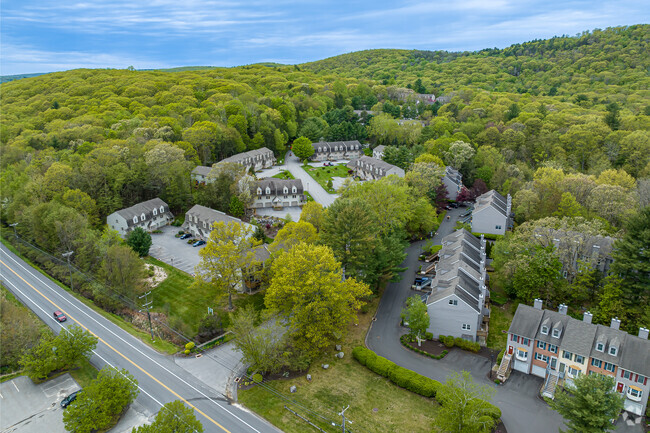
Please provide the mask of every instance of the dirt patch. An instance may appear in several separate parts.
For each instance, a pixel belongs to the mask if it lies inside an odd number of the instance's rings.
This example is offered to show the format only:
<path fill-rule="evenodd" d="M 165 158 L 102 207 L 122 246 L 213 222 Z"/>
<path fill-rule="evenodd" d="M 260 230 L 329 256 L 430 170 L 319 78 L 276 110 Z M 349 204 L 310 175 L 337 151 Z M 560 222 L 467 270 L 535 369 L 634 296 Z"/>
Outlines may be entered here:
<path fill-rule="evenodd" d="M 168 277 L 167 273 L 162 267 L 150 264 L 147 264 L 146 267 L 147 272 L 153 272 L 153 275 L 145 279 L 146 285 L 150 288 L 154 288 L 164 281 Z"/>
<path fill-rule="evenodd" d="M 417 342 L 411 342 L 407 343 L 412 347 L 423 351 L 431 354 L 437 356 L 441 355 L 443 351 L 448 350 L 445 345 L 436 340 L 427 340 L 422 342 L 420 347 Z"/>

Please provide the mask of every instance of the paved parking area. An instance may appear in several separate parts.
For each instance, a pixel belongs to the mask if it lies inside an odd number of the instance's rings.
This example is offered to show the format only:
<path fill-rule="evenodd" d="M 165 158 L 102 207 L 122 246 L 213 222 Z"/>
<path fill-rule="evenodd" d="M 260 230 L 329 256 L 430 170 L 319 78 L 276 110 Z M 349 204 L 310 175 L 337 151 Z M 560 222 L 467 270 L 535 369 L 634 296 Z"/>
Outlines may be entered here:
<path fill-rule="evenodd" d="M 60 401 L 66 396 L 80 388 L 68 373 L 38 385 L 34 384 L 28 377 L 22 376 L 0 384 L 0 406 L 1 410 L 0 429 L 3 433 L 18 432 L 38 432 L 65 433 L 62 417 L 63 410 L 60 406 Z"/>
<path fill-rule="evenodd" d="M 160 229 L 163 233 L 152 234 L 152 245 L 149 252 L 151 256 L 189 274 L 195 274 L 195 266 L 200 262 L 199 251 L 205 246 L 195 247 L 182 240 L 174 236 L 181 229 L 171 226 L 165 226 Z"/>
<path fill-rule="evenodd" d="M 298 206 L 294 206 L 292 207 L 285 207 L 280 210 L 276 210 L 272 208 L 256 208 L 256 216 L 271 216 L 283 219 L 286 218 L 288 213 L 291 217 L 292 221 L 296 222 L 300 219 L 302 208 Z"/>

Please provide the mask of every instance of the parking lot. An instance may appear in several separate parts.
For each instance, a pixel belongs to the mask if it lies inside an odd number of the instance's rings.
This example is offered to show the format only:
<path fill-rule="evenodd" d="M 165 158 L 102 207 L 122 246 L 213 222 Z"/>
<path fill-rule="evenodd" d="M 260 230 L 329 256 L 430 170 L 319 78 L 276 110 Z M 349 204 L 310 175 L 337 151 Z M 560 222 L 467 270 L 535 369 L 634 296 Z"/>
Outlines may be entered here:
<path fill-rule="evenodd" d="M 68 373 L 56 378 L 38 385 L 34 384 L 28 377 L 22 376 L 0 384 L 0 404 L 2 416 L 0 418 L 0 429 L 3 433 L 18 432 L 40 432 L 65 433 L 62 417 L 63 410 L 59 403 L 64 397 L 81 388 Z"/>
<path fill-rule="evenodd" d="M 149 252 L 151 256 L 189 274 L 195 274 L 195 266 L 200 262 L 199 251 L 205 246 L 194 247 L 185 240 L 174 237 L 181 230 L 177 227 L 169 226 L 165 226 L 160 229 L 163 233 L 152 234 L 152 245 Z"/>

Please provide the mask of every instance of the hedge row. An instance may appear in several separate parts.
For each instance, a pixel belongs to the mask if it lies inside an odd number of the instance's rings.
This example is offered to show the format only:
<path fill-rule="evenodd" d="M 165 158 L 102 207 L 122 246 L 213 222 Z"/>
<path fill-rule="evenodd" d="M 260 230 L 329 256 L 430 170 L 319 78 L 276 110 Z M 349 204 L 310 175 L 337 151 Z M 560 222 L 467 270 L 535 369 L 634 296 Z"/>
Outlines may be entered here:
<path fill-rule="evenodd" d="M 472 232 L 472 236 L 473 235 L 479 238 L 480 238 L 481 235 L 483 235 L 485 239 L 493 240 L 497 240 L 501 239 L 505 237 L 504 235 L 501 235 L 486 233 Z"/>
<path fill-rule="evenodd" d="M 353 349 L 352 355 L 357 361 L 374 372 L 387 378 L 397 385 L 411 391 L 426 397 L 430 397 L 434 398 L 439 389 L 442 385 L 437 381 L 402 367 L 385 358 L 379 356 L 372 351 L 362 346 L 358 346 Z M 501 410 L 497 407 L 486 401 L 485 414 L 496 420 L 501 419 Z"/>
<path fill-rule="evenodd" d="M 460 348 L 466 350 L 476 353 L 480 351 L 480 344 L 476 342 L 472 342 L 467 340 L 465 340 L 459 337 L 454 338 L 453 336 L 444 336 L 439 336 L 439 341 L 443 343 L 446 347 L 450 348 L 455 346 Z"/>
<path fill-rule="evenodd" d="M 409 344 L 410 340 L 407 336 L 408 335 L 403 335 L 399 338 L 403 346 L 407 347 L 407 348 L 416 352 L 434 359 L 439 359 L 437 360 L 444 358 L 448 352 L 449 351 L 445 350 L 439 355 L 434 355 L 430 353 L 424 351 L 412 346 Z"/>
<path fill-rule="evenodd" d="M 359 346 L 354 348 L 352 353 L 354 358 L 360 363 L 379 375 L 387 378 L 397 385 L 410 391 L 426 397 L 435 397 L 437 390 L 441 386 L 440 382 L 434 380 L 402 367 L 385 358 L 377 355 L 372 351 L 363 347 Z"/>

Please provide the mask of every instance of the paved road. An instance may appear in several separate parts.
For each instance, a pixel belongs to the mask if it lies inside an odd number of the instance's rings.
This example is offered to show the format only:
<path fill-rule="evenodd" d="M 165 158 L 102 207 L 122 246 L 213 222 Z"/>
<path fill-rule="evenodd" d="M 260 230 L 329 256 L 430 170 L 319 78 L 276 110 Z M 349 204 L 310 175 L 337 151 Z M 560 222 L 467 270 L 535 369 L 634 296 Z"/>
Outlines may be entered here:
<path fill-rule="evenodd" d="M 419 264 L 418 258 L 425 241 L 421 241 L 408 246 L 407 257 L 401 266 L 407 268 L 400 282 L 390 284 L 384 292 L 376 315 L 377 320 L 373 323 L 366 339 L 367 346 L 378 354 L 396 363 L 426 376 L 442 382 L 453 372 L 465 370 L 471 373 L 475 381 L 495 388 L 494 402 L 502 411 L 502 419 L 509 432 L 543 433 L 558 432 L 560 427 L 564 427 L 562 418 L 537 396 L 543 379 L 513 371 L 509 381 L 498 387 L 486 377 L 492 365 L 491 361 L 484 357 L 461 351 L 453 351 L 440 361 L 433 360 L 406 349 L 400 344 L 399 337 L 407 331 L 400 326 L 400 313 L 408 297 L 419 292 L 413 291 L 410 287 Z M 444 220 L 433 239 L 434 243 L 440 245 L 443 237 L 453 232 L 456 220 L 467 208 L 459 208 L 448 211 L 449 220 Z M 629 427 L 619 420 L 616 432 L 642 432 L 639 426 Z"/>
<path fill-rule="evenodd" d="M 278 432 L 277 429 L 253 414 L 229 402 L 224 396 L 207 386 L 176 364 L 167 356 L 160 354 L 89 308 L 41 274 L 1 245 L 0 250 L 0 276 L 5 286 L 57 333 L 62 331 L 62 328 L 76 323 L 88 329 L 100 339 L 91 361 L 96 367 L 100 368 L 107 364 L 126 369 L 138 380 L 140 391 L 137 401 L 149 415 L 156 413 L 163 404 L 174 400 L 181 399 L 194 408 L 196 416 L 202 423 L 206 432 L 258 433 L 267 432 Z M 62 310 L 68 318 L 67 322 L 60 324 L 53 319 L 52 314 L 56 310 Z"/>
<path fill-rule="evenodd" d="M 333 203 L 338 196 L 337 194 L 330 194 L 307 173 L 302 167 L 300 160 L 294 155 L 289 156 L 289 151 L 285 158 L 285 165 L 282 167 L 286 169 L 297 179 L 301 179 L 303 183 L 303 187 L 309 192 L 316 202 L 320 203 L 323 207 L 327 207 Z"/>

